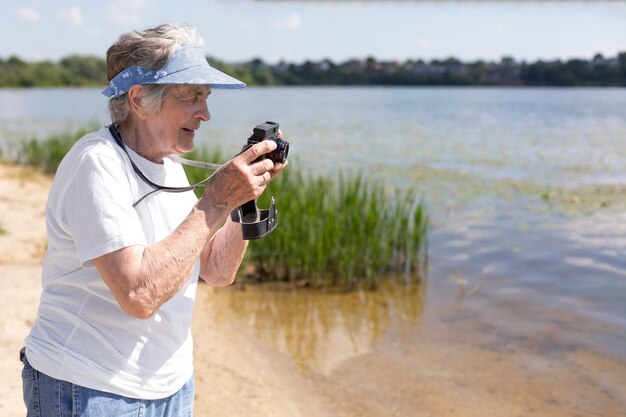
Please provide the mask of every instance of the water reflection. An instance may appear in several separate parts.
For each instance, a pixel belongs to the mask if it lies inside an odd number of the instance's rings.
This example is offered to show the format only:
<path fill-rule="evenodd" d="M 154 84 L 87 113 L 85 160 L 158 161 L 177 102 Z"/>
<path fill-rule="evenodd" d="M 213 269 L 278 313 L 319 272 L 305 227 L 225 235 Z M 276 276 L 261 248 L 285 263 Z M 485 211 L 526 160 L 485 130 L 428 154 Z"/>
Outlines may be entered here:
<path fill-rule="evenodd" d="M 425 281 L 406 284 L 388 280 L 376 291 L 330 292 L 311 290 L 289 290 L 272 285 L 256 286 L 246 286 L 245 290 L 235 289 L 216 290 L 216 301 L 219 305 L 217 321 L 236 320 L 237 325 L 252 328 L 260 339 L 270 343 L 279 350 L 292 356 L 296 363 L 304 369 L 327 373 L 346 360 L 369 351 L 389 327 L 399 321 L 418 324 L 424 305 Z"/>

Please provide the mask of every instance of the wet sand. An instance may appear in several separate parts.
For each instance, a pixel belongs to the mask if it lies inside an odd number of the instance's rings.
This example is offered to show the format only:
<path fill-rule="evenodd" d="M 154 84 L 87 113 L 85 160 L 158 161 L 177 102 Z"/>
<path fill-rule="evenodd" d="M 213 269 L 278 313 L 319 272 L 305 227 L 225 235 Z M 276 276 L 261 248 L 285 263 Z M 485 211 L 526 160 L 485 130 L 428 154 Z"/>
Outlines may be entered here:
<path fill-rule="evenodd" d="M 451 278 L 446 284 L 425 283 L 423 290 L 414 291 L 411 301 L 390 288 L 377 293 L 346 294 L 298 293 L 292 294 L 247 287 L 246 291 L 218 290 L 211 309 L 219 309 L 213 316 L 222 325 L 239 326 L 242 332 L 252 335 L 256 346 L 272 347 L 283 355 L 282 361 L 295 361 L 303 380 L 302 386 L 334 416 L 570 416 L 623 416 L 626 409 L 626 364 L 622 355 L 613 355 L 593 343 L 584 344 L 585 337 L 612 336 L 624 340 L 617 327 L 597 328 L 598 322 L 558 310 L 538 309 L 534 303 L 526 301 L 527 291 L 511 292 L 492 306 L 483 299 L 497 297 L 504 287 L 479 288 L 472 284 L 463 292 Z"/>
<path fill-rule="evenodd" d="M 572 242 L 590 245 L 593 234 L 572 233 L 564 249 L 561 228 L 549 233 L 536 234 L 476 227 L 457 230 L 436 227 L 429 251 L 438 255 L 431 258 L 428 279 L 408 289 L 390 285 L 375 293 L 327 293 L 278 291 L 249 286 L 221 290 L 200 284 L 193 323 L 196 373 L 196 416 L 205 416 L 488 416 L 626 416 L 626 339 L 621 312 L 624 286 L 614 286 L 606 293 L 583 285 L 599 284 L 622 273 L 608 261 L 589 260 Z M 9 417 L 25 415 L 21 395 L 20 364 L 16 355 L 34 319 L 40 290 L 40 264 L 45 246 L 44 207 L 50 179 L 14 166 L 0 164 L 0 267 L 5 289 L 0 294 L 0 325 L 1 339 L 0 374 L 7 379 L 7 388 L 0 393 L 0 415 Z M 600 248 L 614 247 L 620 232 L 607 220 L 608 233 L 601 234 Z M 537 276 L 539 270 L 564 276 L 561 286 Z M 587 220 L 596 228 L 602 226 L 601 219 Z M 587 273 L 595 277 L 591 281 L 581 279 Z M 542 251 L 528 250 L 542 245 Z M 603 317 L 603 312 L 618 311 Z"/>

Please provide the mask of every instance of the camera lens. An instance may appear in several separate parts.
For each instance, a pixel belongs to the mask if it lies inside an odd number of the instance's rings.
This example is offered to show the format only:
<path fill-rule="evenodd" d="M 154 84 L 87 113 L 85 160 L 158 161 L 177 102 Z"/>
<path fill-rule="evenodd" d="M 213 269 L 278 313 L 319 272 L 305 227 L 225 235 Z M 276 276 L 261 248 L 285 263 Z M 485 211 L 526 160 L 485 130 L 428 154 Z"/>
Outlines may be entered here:
<path fill-rule="evenodd" d="M 286 141 L 280 139 L 278 140 L 277 141 L 277 147 L 275 151 L 275 162 L 284 163 L 286 162 L 289 150 L 289 143 Z"/>

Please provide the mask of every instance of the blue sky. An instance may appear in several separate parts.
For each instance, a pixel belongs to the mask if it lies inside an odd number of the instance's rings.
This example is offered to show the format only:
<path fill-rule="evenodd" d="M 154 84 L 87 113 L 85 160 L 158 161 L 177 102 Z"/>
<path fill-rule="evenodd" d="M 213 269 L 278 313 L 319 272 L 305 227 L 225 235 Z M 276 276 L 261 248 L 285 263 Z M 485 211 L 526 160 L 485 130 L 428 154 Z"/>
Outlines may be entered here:
<path fill-rule="evenodd" d="M 24 0 L 18 1 L 0 0 L 2 5 L 0 59 L 15 55 L 27 60 L 58 59 L 73 53 L 104 56 L 106 49 L 121 33 L 138 28 L 144 28 L 168 21 L 181 21 L 195 24 L 206 41 L 205 53 L 229 62 L 247 61 L 258 56 L 270 63 L 282 59 L 292 62 L 329 58 L 336 62 L 372 56 L 380 60 L 431 59 L 453 57 L 466 61 L 481 59 L 495 62 L 505 55 L 520 60 L 590 58 L 597 52 L 613 57 L 618 51 L 626 51 L 626 2 L 557 1 L 553 2 L 495 1 L 367 1 L 274 1 L 230 0 Z"/>

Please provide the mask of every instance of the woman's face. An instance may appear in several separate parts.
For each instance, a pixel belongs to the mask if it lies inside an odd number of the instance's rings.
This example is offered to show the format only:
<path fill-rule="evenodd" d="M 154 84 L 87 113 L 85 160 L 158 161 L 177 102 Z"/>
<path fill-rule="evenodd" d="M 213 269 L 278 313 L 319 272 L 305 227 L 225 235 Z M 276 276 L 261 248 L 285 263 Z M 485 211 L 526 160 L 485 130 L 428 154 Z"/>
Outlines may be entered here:
<path fill-rule="evenodd" d="M 206 101 L 211 91 L 208 86 L 200 85 L 175 85 L 167 92 L 166 96 L 158 113 L 147 117 L 146 126 L 149 132 L 150 144 L 154 152 L 160 154 L 164 157 L 173 154 L 181 154 L 193 150 L 195 132 L 203 122 L 209 121 L 210 117 Z"/>

